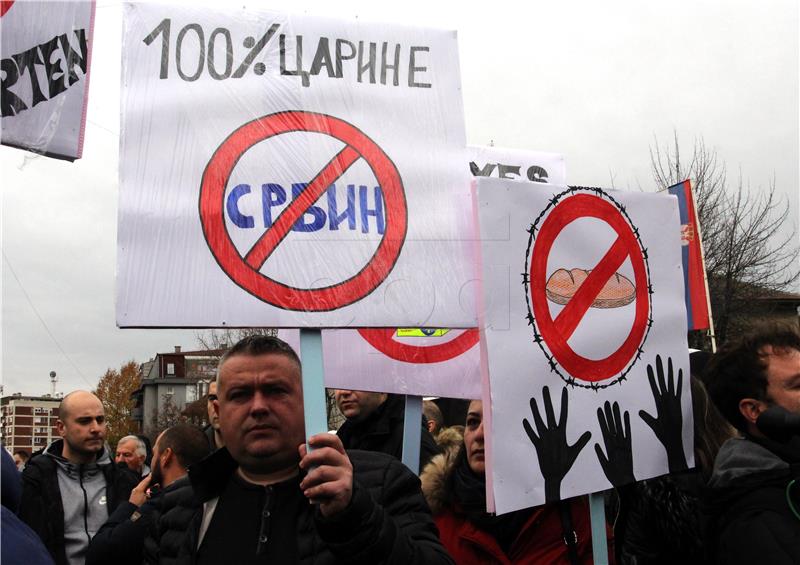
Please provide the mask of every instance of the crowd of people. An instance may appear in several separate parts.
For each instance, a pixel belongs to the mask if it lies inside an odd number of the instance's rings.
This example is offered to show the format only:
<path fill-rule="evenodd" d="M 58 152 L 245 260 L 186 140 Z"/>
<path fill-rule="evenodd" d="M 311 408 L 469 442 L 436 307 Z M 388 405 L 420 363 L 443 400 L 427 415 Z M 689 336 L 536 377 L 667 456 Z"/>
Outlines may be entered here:
<path fill-rule="evenodd" d="M 118 441 L 114 452 L 107 446 L 105 412 L 101 402 L 92 392 L 76 391 L 64 396 L 58 411 L 58 440 L 36 454 L 2 452 L 2 563 L 59 564 L 169 564 L 328 563 L 466 564 L 593 563 L 588 497 L 577 497 L 501 515 L 486 510 L 486 453 L 481 399 L 469 402 L 465 422 L 447 427 L 437 404 L 426 401 L 422 413 L 419 477 L 401 463 L 404 410 L 402 399 L 385 393 L 335 390 L 335 400 L 346 420 L 337 433 L 305 437 L 300 360 L 290 346 L 275 337 L 250 336 L 231 347 L 220 360 L 217 380 L 208 391 L 208 426 L 202 429 L 183 423 L 162 431 L 151 445 L 145 436 L 129 435 Z M 609 562 L 633 565 L 679 563 L 800 563 L 800 394 L 800 335 L 792 328 L 772 326 L 758 329 L 712 355 L 694 354 L 691 365 L 695 466 L 660 477 L 619 486 L 606 494 Z"/>

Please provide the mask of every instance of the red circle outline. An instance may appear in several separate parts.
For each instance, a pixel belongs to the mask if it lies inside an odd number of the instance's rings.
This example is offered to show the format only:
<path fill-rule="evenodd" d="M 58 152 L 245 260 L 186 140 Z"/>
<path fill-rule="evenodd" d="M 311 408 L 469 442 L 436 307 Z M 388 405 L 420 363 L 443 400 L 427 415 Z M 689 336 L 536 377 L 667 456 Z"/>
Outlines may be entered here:
<path fill-rule="evenodd" d="M 355 126 L 335 117 L 317 113 L 298 111 L 287 111 L 260 117 L 239 127 L 219 146 L 211 158 L 203 174 L 199 200 L 199 210 L 205 238 L 214 257 L 225 273 L 239 286 L 256 297 L 274 306 L 288 310 L 318 312 L 334 310 L 356 302 L 369 294 L 382 283 L 394 267 L 404 243 L 407 230 L 407 208 L 402 180 L 396 166 L 381 148 Z M 247 264 L 239 253 L 229 235 L 225 223 L 223 202 L 228 179 L 241 156 L 255 144 L 274 136 L 292 132 L 309 132 L 329 135 L 352 147 L 370 166 L 382 191 L 387 214 L 385 233 L 371 260 L 354 276 L 334 285 L 312 289 L 302 289 L 289 286 L 269 278 Z"/>
<path fill-rule="evenodd" d="M 530 294 L 534 315 L 544 341 L 559 364 L 576 379 L 592 382 L 597 382 L 609 378 L 623 370 L 636 353 L 646 332 L 649 315 L 649 297 L 647 271 L 638 241 L 629 224 L 615 206 L 600 197 L 586 194 L 578 194 L 565 199 L 554 208 L 541 224 L 533 247 L 530 268 Z M 628 336 L 621 346 L 608 357 L 598 360 L 589 359 L 574 352 L 555 324 L 550 313 L 545 291 L 547 260 L 558 233 L 571 222 L 584 217 L 593 217 L 606 222 L 617 234 L 622 239 L 633 267 L 636 290 L 636 305 L 634 321 Z"/>
<path fill-rule="evenodd" d="M 373 328 L 375 329 L 358 329 L 359 334 L 373 347 L 390 358 L 401 362 L 423 364 L 437 363 L 452 359 L 464 353 L 476 345 L 479 341 L 479 330 L 475 328 L 465 330 L 461 335 L 447 342 L 432 346 L 419 346 L 402 343 L 392 339 L 395 329 Z"/>

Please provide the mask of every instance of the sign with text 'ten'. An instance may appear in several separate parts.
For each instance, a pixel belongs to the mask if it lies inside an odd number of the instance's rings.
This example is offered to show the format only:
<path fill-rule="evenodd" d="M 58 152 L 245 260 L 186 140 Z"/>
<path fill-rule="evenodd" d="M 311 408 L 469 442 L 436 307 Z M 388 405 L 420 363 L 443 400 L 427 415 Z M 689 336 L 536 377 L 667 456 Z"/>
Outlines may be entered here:
<path fill-rule="evenodd" d="M 451 327 L 475 326 L 474 306 L 460 297 L 460 290 L 473 280 L 469 172 L 463 165 L 464 129 L 455 32 L 294 16 L 276 12 L 228 11 L 128 3 L 124 7 L 123 68 L 123 113 L 121 137 L 117 323 L 124 327 L 208 327 L 237 326 L 306 327 L 365 327 L 434 324 Z"/>
<path fill-rule="evenodd" d="M 88 94 L 89 73 L 93 39 L 95 1 L 68 1 L 48 2 L 12 0 L 0 3 L 0 53 L 2 60 L 2 116 L 0 126 L 0 142 L 5 145 L 16 147 L 48 156 L 72 161 L 81 157 L 82 153 Z"/>

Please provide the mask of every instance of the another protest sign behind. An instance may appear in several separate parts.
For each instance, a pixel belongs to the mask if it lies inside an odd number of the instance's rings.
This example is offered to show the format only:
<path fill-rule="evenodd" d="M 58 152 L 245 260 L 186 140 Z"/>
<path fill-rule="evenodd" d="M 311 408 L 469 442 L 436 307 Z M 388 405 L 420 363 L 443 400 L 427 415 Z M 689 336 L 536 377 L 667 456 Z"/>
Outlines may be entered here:
<path fill-rule="evenodd" d="M 485 396 L 492 401 L 487 433 L 487 470 L 490 480 L 489 504 L 500 513 L 584 494 L 686 468 L 692 464 L 692 423 L 677 204 L 672 196 L 541 185 L 536 187 L 491 179 L 476 180 L 476 206 L 480 227 L 484 309 L 479 307 L 485 322 L 482 344 L 486 351 Z M 501 327 L 509 312 L 498 312 L 487 297 L 508 282 L 498 278 L 499 265 L 522 274 L 510 293 L 511 329 Z"/>
<path fill-rule="evenodd" d="M 484 177 L 561 185 L 566 184 L 566 176 L 564 156 L 557 153 L 506 148 L 491 146 L 467 146 L 471 174 L 476 177 Z"/>
<path fill-rule="evenodd" d="M 339 21 L 273 12 L 224 11 L 145 4 L 127 4 L 124 17 L 119 250 L 117 321 L 120 326 L 235 326 L 318 327 L 419 325 L 424 322 L 457 327 L 475 326 L 474 304 L 460 300 L 459 290 L 473 278 L 468 170 L 462 165 L 465 140 L 455 33 L 356 21 Z"/>
<path fill-rule="evenodd" d="M 72 161 L 81 157 L 86 114 L 95 6 L 95 1 L 30 2 L 32 1 L 3 1 L 0 10 L 0 48 L 2 59 L 2 121 L 0 127 L 0 143 L 53 157 Z"/>
<path fill-rule="evenodd" d="M 476 327 L 468 329 L 428 328 L 391 328 L 328 330 L 323 333 L 326 385 L 333 388 L 368 390 L 425 396 L 439 396 L 468 399 L 480 397 L 480 385 L 478 331 Z M 468 146 L 465 151 L 471 175 L 511 179 L 523 182 L 546 182 L 565 183 L 564 156 L 554 153 L 494 147 Z M 470 290 L 475 284 L 461 289 L 461 300 L 472 300 L 475 296 Z"/>

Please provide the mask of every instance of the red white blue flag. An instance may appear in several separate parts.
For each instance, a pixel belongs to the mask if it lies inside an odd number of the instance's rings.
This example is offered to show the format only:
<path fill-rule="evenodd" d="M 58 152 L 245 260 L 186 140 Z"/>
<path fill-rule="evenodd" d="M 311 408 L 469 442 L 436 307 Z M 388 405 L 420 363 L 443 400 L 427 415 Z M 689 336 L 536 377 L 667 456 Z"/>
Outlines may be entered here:
<path fill-rule="evenodd" d="M 668 188 L 669 193 L 678 197 L 681 231 L 682 256 L 685 286 L 685 300 L 687 312 L 688 330 L 694 330 L 708 329 L 710 325 L 707 290 L 704 273 L 704 265 L 700 232 L 690 180 L 687 180 Z"/>

